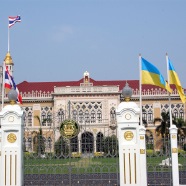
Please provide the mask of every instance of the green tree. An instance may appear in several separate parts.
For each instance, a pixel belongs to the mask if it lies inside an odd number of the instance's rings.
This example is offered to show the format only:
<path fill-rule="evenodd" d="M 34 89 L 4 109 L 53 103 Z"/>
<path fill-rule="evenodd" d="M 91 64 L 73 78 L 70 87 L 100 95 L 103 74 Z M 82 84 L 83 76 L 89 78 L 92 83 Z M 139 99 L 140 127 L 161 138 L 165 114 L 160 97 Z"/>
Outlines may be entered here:
<path fill-rule="evenodd" d="M 113 157 L 118 156 L 118 140 L 116 136 L 114 135 L 110 136 L 108 136 L 103 138 L 102 143 L 102 151 L 104 152 L 105 156 L 109 156 Z"/>
<path fill-rule="evenodd" d="M 59 138 L 55 143 L 54 149 L 56 157 L 59 158 L 63 158 L 68 157 L 69 153 L 69 147 L 67 139 L 66 141 L 61 135 Z"/>
<path fill-rule="evenodd" d="M 184 122 L 183 118 L 176 118 L 175 121 L 175 123 L 174 123 L 178 129 L 178 141 L 180 142 L 182 138 L 183 140 L 185 137 L 185 133 L 184 129 L 185 121 Z"/>
<path fill-rule="evenodd" d="M 45 152 L 45 144 L 42 130 L 40 117 L 38 116 L 34 116 L 38 121 L 40 126 L 39 129 L 39 130 L 37 133 L 35 130 L 35 135 L 33 143 L 34 145 L 34 151 L 39 155 L 43 155 Z"/>
<path fill-rule="evenodd" d="M 161 122 L 159 126 L 156 127 L 156 132 L 159 136 L 161 133 L 162 138 L 164 138 L 168 136 L 169 135 L 170 121 L 170 116 L 169 112 L 162 112 L 161 114 L 161 118 L 156 118 L 154 119 L 154 123 L 159 122 Z M 181 118 L 175 118 L 173 115 L 172 118 L 172 124 L 176 125 L 176 126 L 178 129 L 178 135 L 183 136 L 183 135 L 185 136 L 183 128 L 183 125 L 185 125 L 185 123 L 183 119 Z"/>
<path fill-rule="evenodd" d="M 162 112 L 161 114 L 161 118 L 156 118 L 154 119 L 154 123 L 159 122 L 161 122 L 159 126 L 156 127 L 156 132 L 159 137 L 160 134 L 162 138 L 167 138 L 169 134 L 170 122 L 170 117 L 169 112 Z"/>

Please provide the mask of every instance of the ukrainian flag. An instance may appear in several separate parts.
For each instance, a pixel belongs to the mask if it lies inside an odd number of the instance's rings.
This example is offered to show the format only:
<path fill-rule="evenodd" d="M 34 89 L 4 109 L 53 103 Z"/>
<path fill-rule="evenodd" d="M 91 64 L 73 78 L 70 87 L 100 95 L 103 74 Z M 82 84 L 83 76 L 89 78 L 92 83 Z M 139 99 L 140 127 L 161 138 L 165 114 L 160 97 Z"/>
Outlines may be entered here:
<path fill-rule="evenodd" d="M 170 82 L 168 83 L 173 84 L 175 85 L 179 95 L 182 102 L 183 103 L 185 103 L 186 102 L 185 97 L 185 95 L 182 87 L 178 76 L 169 58 L 168 59 L 169 76 L 169 80 Z"/>
<path fill-rule="evenodd" d="M 161 87 L 161 88 L 165 89 L 169 92 L 171 93 L 172 91 L 170 87 L 164 79 L 159 70 L 153 65 L 149 62 L 143 58 L 141 58 L 142 74 L 141 72 L 142 78 L 141 83 L 144 84 L 149 84 Z"/>

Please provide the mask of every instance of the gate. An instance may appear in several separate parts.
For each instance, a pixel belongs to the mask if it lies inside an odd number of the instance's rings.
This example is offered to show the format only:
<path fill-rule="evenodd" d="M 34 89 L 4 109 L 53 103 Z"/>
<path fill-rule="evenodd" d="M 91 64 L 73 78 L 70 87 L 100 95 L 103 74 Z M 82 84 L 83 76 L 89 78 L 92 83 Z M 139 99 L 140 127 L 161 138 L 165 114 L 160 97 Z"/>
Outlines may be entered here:
<path fill-rule="evenodd" d="M 80 134 L 70 140 L 63 138 L 60 134 L 59 128 L 55 127 L 46 129 L 39 128 L 35 130 L 27 128 L 24 129 L 25 134 L 24 143 L 24 173 L 25 171 L 24 180 L 25 185 L 33 185 L 72 186 L 100 186 L 119 185 L 119 170 L 118 147 L 117 134 L 116 127 L 101 126 L 97 127 L 90 127 L 91 123 L 87 123 L 80 126 Z"/>
<path fill-rule="evenodd" d="M 172 171 L 171 148 L 171 146 L 170 135 L 166 136 L 162 138 L 160 137 L 155 138 L 157 139 L 153 139 L 153 136 L 151 132 L 147 130 L 146 133 L 146 142 L 147 162 L 147 167 L 148 175 L 147 179 L 148 183 L 149 186 L 160 186 L 158 185 L 167 186 L 173 186 Z M 178 135 L 177 140 L 178 138 L 178 153 L 177 151 L 178 156 L 179 176 L 179 183 L 185 185 L 186 185 L 186 153 L 185 136 L 183 135 Z"/>
<path fill-rule="evenodd" d="M 153 139 L 153 137 L 149 130 L 148 132 L 147 130 L 146 138 L 146 142 L 147 162 L 147 170 L 148 174 L 147 178 L 148 184 L 150 186 L 161 186 L 159 185 L 166 186 L 171 186 L 172 184 L 172 175 L 171 156 L 171 152 L 170 141 L 169 136 L 162 138 L 158 137 L 160 138 Z"/>

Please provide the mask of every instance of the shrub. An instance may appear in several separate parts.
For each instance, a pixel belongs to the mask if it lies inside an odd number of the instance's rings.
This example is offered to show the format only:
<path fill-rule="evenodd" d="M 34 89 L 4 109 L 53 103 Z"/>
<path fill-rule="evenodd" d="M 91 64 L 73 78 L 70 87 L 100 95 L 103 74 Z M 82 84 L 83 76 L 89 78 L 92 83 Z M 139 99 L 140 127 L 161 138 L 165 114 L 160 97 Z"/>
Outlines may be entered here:
<path fill-rule="evenodd" d="M 72 152 L 72 157 L 75 158 L 80 158 L 81 157 L 81 153 L 77 152 Z"/>
<path fill-rule="evenodd" d="M 104 154 L 104 152 L 94 152 L 94 157 L 102 157 Z"/>
<path fill-rule="evenodd" d="M 186 154 L 186 151 L 182 150 L 183 149 L 178 149 L 178 156 L 181 156 Z"/>
<path fill-rule="evenodd" d="M 186 145 L 185 143 L 183 147 L 184 151 L 186 151 Z"/>
<path fill-rule="evenodd" d="M 150 149 L 147 149 L 146 152 L 147 156 L 149 157 L 154 155 L 154 150 Z"/>

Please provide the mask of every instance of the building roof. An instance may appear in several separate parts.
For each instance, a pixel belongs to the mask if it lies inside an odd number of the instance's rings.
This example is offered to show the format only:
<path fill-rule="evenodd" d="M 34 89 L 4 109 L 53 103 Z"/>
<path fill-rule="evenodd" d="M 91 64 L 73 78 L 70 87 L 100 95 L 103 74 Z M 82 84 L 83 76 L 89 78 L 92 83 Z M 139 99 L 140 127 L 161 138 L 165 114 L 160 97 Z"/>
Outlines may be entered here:
<path fill-rule="evenodd" d="M 17 85 L 20 92 L 25 93 L 31 92 L 34 91 L 48 92 L 52 92 L 54 91 L 54 87 L 58 87 L 75 86 L 80 86 L 81 83 L 83 83 L 83 78 L 78 81 L 69 81 L 51 82 L 30 82 L 24 81 L 20 83 Z M 91 84 L 92 82 L 93 86 L 119 86 L 119 90 L 121 91 L 127 82 L 132 89 L 134 90 L 138 90 L 139 88 L 139 80 L 100 80 L 97 81 L 91 78 L 90 77 L 90 82 Z M 162 89 L 161 88 L 151 85 L 143 85 L 142 88 L 144 90 L 160 89 Z M 171 86 L 172 89 L 175 89 L 175 86 Z"/>

